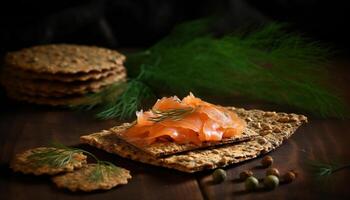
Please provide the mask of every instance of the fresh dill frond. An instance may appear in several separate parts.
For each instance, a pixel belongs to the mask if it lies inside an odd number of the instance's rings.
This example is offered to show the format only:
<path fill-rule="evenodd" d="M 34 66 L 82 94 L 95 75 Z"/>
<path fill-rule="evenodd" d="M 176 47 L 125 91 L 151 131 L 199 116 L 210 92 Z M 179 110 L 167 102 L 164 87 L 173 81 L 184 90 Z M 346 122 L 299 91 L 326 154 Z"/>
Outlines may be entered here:
<path fill-rule="evenodd" d="M 113 174 L 117 174 L 120 172 L 120 168 L 116 166 L 112 163 L 107 161 L 102 161 L 98 159 L 95 155 L 85 150 L 81 149 L 68 147 L 58 142 L 52 142 L 51 147 L 43 148 L 36 149 L 33 153 L 27 157 L 32 162 L 34 166 L 42 166 L 46 165 L 50 167 L 53 167 L 57 168 L 66 166 L 68 163 L 72 162 L 74 158 L 74 154 L 78 153 L 82 153 L 87 155 L 93 158 L 96 162 L 94 170 L 91 173 L 88 178 L 92 181 L 96 182 L 101 181 Z"/>
<path fill-rule="evenodd" d="M 350 163 L 344 164 L 342 164 L 334 162 L 328 163 L 316 161 L 309 161 L 308 164 L 309 170 L 314 177 L 318 179 L 326 178 L 330 176 L 336 172 L 343 170 L 347 168 L 350 169 Z"/>
<path fill-rule="evenodd" d="M 103 110 L 97 114 L 98 118 L 103 119 L 122 118 L 120 119 L 130 118 L 134 115 L 137 110 L 141 107 L 143 101 L 149 98 L 153 98 L 154 96 L 152 90 L 146 85 L 142 82 L 136 79 L 134 79 L 128 83 L 126 90 L 121 95 L 117 97 L 115 101 L 107 102 L 104 105 L 101 110 Z"/>
<path fill-rule="evenodd" d="M 127 82 L 117 82 L 106 87 L 100 91 L 96 93 L 92 93 L 85 96 L 86 99 L 83 104 L 75 105 L 71 105 L 70 107 L 75 109 L 82 110 L 90 110 L 97 107 L 102 104 L 105 104 L 109 102 L 115 102 L 118 97 L 124 91 L 127 86 Z"/>
<path fill-rule="evenodd" d="M 135 113 L 140 108 L 143 101 L 150 98 L 154 98 L 153 91 L 143 82 L 141 80 L 144 75 L 143 71 L 136 78 L 131 80 L 128 82 L 121 82 L 113 84 L 107 87 L 101 91 L 97 93 L 90 94 L 86 96 L 87 99 L 84 104 L 81 104 L 76 106 L 72 105 L 71 107 L 79 110 L 90 110 L 96 108 L 97 112 L 96 117 L 100 119 L 110 119 L 115 118 L 124 119 L 132 117 Z"/>
<path fill-rule="evenodd" d="M 105 161 L 98 161 L 94 169 L 91 173 L 89 177 L 90 180 L 94 182 L 102 181 L 107 178 L 113 175 L 113 174 L 117 174 L 120 172 L 120 168 L 114 165 L 113 163 Z"/>
<path fill-rule="evenodd" d="M 133 116 L 136 110 L 140 109 L 143 101 L 154 96 L 173 95 L 184 96 L 191 91 L 202 98 L 217 96 L 228 99 L 237 98 L 247 101 L 254 101 L 258 100 L 290 107 L 322 117 L 335 117 L 342 118 L 349 115 L 349 107 L 329 82 L 330 74 L 326 67 L 330 53 L 329 49 L 316 42 L 306 39 L 298 34 L 284 31 L 286 26 L 276 23 L 272 23 L 247 31 L 241 30 L 215 38 L 211 32 L 215 19 L 211 18 L 192 21 L 176 26 L 173 32 L 148 49 L 141 52 L 129 55 L 126 63 L 126 67 L 131 79 L 124 88 L 123 93 L 116 95 L 109 101 L 102 101 L 100 111 L 97 115 L 100 119 L 120 118 L 124 119 Z M 105 93 L 97 93 L 95 97 L 99 99 Z M 92 103 L 88 108 L 97 105 Z"/>
<path fill-rule="evenodd" d="M 149 49 L 150 53 L 144 62 L 148 76 L 142 80 L 157 93 L 170 93 L 180 95 L 184 95 L 191 91 L 202 97 L 219 96 L 226 98 L 240 98 L 248 100 L 262 100 L 268 102 L 285 105 L 323 117 L 343 117 L 348 112 L 348 108 L 341 97 L 329 84 L 329 73 L 326 67 L 329 50 L 318 43 L 310 41 L 294 33 L 285 33 L 282 25 L 272 23 L 245 34 L 232 34 L 217 38 L 208 35 L 195 37 L 177 45 L 168 45 L 164 40 L 173 40 L 172 34 L 164 39 L 160 43 Z"/>
<path fill-rule="evenodd" d="M 31 155 L 28 156 L 28 159 L 35 165 L 41 166 L 46 165 L 48 166 L 57 168 L 65 166 L 69 163 L 74 159 L 74 154 L 79 153 L 83 152 L 82 151 L 78 149 L 72 149 L 67 147 L 63 148 L 57 148 L 53 147 L 51 148 L 47 148 L 37 149 L 33 151 Z"/>
<path fill-rule="evenodd" d="M 189 107 L 187 108 L 174 109 L 162 110 L 158 110 L 154 109 L 150 110 L 156 115 L 154 117 L 150 117 L 148 120 L 155 122 L 160 122 L 166 120 L 172 120 L 177 121 L 182 119 L 186 116 L 194 112 L 195 110 L 195 108 Z"/>
<path fill-rule="evenodd" d="M 151 98 L 154 98 L 154 93 L 142 80 L 146 75 L 144 70 L 144 66 L 141 66 L 141 70 L 139 74 L 136 78 L 129 81 L 125 87 L 123 93 L 120 95 L 116 95 L 115 98 L 110 101 L 104 101 L 99 110 L 101 110 L 95 115 L 100 119 L 110 119 L 117 118 L 122 119 L 131 118 L 140 107 L 144 100 Z"/>

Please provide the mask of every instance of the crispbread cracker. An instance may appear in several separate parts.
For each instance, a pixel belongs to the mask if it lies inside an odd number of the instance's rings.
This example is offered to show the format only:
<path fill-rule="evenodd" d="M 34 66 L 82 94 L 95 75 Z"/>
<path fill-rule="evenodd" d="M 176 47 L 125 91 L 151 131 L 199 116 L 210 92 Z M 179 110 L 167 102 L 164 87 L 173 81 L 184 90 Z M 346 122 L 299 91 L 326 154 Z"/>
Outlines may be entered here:
<path fill-rule="evenodd" d="M 41 73 L 41 72 L 54 74 L 59 73 L 72 74 L 82 72 L 86 73 L 95 71 L 99 72 L 103 70 L 116 68 L 124 63 L 125 56 L 115 51 L 109 49 L 92 46 L 61 44 L 53 44 L 51 45 L 44 45 L 27 48 L 14 52 L 8 53 L 5 58 L 5 65 L 25 70 Z"/>
<path fill-rule="evenodd" d="M 40 105 L 60 106 L 64 106 L 68 105 L 71 106 L 75 106 L 84 104 L 88 104 L 91 100 L 89 97 L 85 96 L 62 97 L 57 98 L 55 97 L 46 97 L 32 96 L 18 92 L 12 91 L 7 91 L 7 96 L 15 100 L 23 102 L 32 103 Z"/>
<path fill-rule="evenodd" d="M 151 155 L 157 157 L 161 157 L 170 155 L 186 151 L 197 149 L 207 148 L 208 147 L 220 145 L 240 142 L 252 139 L 257 136 L 260 135 L 255 132 L 255 131 L 248 129 L 247 129 L 240 135 L 234 136 L 230 138 L 224 138 L 220 141 L 206 142 L 201 143 L 203 144 L 197 145 L 192 143 L 184 144 L 178 144 L 174 142 L 159 142 L 146 146 L 141 146 L 135 145 L 131 143 L 130 144 Z M 114 127 L 109 130 L 113 132 L 120 138 L 128 143 L 127 139 L 124 139 L 123 136 L 120 131 L 117 127 Z"/>
<path fill-rule="evenodd" d="M 271 112 L 266 112 L 259 110 L 251 110 L 237 109 L 233 107 L 228 107 L 228 109 L 235 110 L 239 116 L 248 122 L 248 129 L 255 130 L 260 136 L 252 140 L 235 144 L 228 144 L 213 148 L 190 151 L 162 158 L 156 158 L 130 145 L 117 137 L 114 133 L 107 130 L 81 137 L 81 142 L 86 143 L 111 153 L 115 153 L 122 157 L 129 158 L 133 160 L 154 165 L 161 166 L 181 171 L 190 173 L 207 169 L 212 169 L 225 166 L 254 158 L 262 154 L 270 151 L 281 145 L 283 141 L 290 137 L 300 125 L 307 122 L 307 118 L 302 115 Z M 129 125 L 125 124 L 119 127 L 119 131 L 124 131 Z"/>
<path fill-rule="evenodd" d="M 51 81 L 37 81 L 25 79 L 21 79 L 21 81 L 17 81 L 17 80 L 10 76 L 4 77 L 1 83 L 9 90 L 13 89 L 22 93 L 26 93 L 28 91 L 35 93 L 51 94 L 52 93 L 63 93 L 67 95 L 72 94 L 84 94 L 88 92 L 92 92 L 97 91 L 102 87 L 118 82 L 123 82 L 126 78 L 126 74 L 117 74 L 106 77 L 99 80 L 93 81 L 86 81 L 66 83 L 55 81 L 57 82 Z"/>
<path fill-rule="evenodd" d="M 76 169 L 83 167 L 86 163 L 86 158 L 87 158 L 84 154 L 80 153 L 73 153 L 72 159 L 66 164 L 62 166 L 50 166 L 46 164 L 40 163 L 34 160 L 30 159 L 30 156 L 34 154 L 33 153 L 41 151 L 51 150 L 53 149 L 57 150 L 56 148 L 42 147 L 38 147 L 40 148 L 31 149 L 24 152 L 16 155 L 11 163 L 11 167 L 14 171 L 21 172 L 25 174 L 31 174 L 40 175 L 44 174 L 53 175 L 63 172 L 70 172 Z"/>
<path fill-rule="evenodd" d="M 32 99 L 36 98 L 40 99 L 44 98 L 56 100 L 54 99 L 71 99 L 77 97 L 83 97 L 83 95 L 91 94 L 93 93 L 97 93 L 103 90 L 109 86 L 105 86 L 97 89 L 87 90 L 83 90 L 76 93 L 72 93 L 68 94 L 60 92 L 38 92 L 31 90 L 19 89 L 15 89 L 16 93 L 27 96 Z M 8 92 L 10 89 L 11 88 L 7 88 Z"/>
<path fill-rule="evenodd" d="M 68 189 L 72 191 L 83 191 L 88 192 L 96 190 L 107 190 L 112 188 L 118 185 L 123 185 L 128 183 L 128 179 L 132 178 L 129 171 L 123 168 L 118 167 L 118 170 L 113 170 L 115 171 L 109 172 L 103 171 L 103 178 L 100 180 L 95 180 L 91 175 L 93 172 L 93 170 L 96 170 L 97 166 L 96 164 L 88 164 L 82 168 L 73 172 L 71 172 L 53 177 L 52 180 L 59 188 L 64 188 Z"/>
<path fill-rule="evenodd" d="M 83 97 L 84 95 L 101 92 L 103 90 L 107 88 L 113 84 L 121 84 L 125 82 L 125 80 L 119 80 L 121 81 L 114 82 L 111 84 L 106 85 L 95 88 L 93 87 L 86 87 L 81 89 L 83 90 L 70 91 L 66 90 L 58 91 L 38 91 L 35 89 L 28 89 L 21 87 L 18 88 L 9 86 L 8 85 L 3 87 L 6 89 L 7 93 L 16 93 L 18 94 L 27 96 L 32 99 L 37 97 L 38 99 L 42 98 L 55 99 L 71 99 L 75 97 Z"/>
<path fill-rule="evenodd" d="M 100 71 L 100 72 L 96 71 L 85 73 L 79 72 L 81 73 L 70 74 L 58 73 L 54 74 L 46 73 L 38 73 L 26 70 L 23 70 L 11 67 L 5 66 L 3 68 L 3 73 L 9 74 L 14 77 L 22 79 L 40 80 L 57 81 L 64 82 L 85 81 L 94 80 L 98 80 L 111 75 L 118 74 L 125 74 L 126 70 L 124 66 L 121 65 L 117 68 L 113 69 L 109 69 Z"/>

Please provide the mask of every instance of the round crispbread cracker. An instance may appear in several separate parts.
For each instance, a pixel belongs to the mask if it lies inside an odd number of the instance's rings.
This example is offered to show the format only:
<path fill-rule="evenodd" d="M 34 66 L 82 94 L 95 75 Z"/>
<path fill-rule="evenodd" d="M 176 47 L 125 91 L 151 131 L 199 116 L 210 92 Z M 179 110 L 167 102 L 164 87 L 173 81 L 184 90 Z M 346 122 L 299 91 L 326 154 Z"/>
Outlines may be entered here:
<path fill-rule="evenodd" d="M 39 94 L 41 93 L 46 94 L 49 96 L 56 93 L 69 95 L 74 94 L 84 94 L 90 92 L 94 92 L 98 91 L 103 87 L 119 82 L 124 82 L 126 78 L 125 72 L 120 74 L 116 74 L 108 76 L 99 80 L 89 81 L 80 81 L 67 83 L 56 81 L 46 81 L 42 80 L 38 81 L 27 79 L 16 79 L 11 76 L 3 76 L 2 83 L 8 91 L 13 90 L 26 94 L 27 94 L 29 90 L 31 94 Z"/>
<path fill-rule="evenodd" d="M 9 98 L 19 101 L 41 105 L 58 106 L 76 106 L 89 103 L 90 99 L 86 96 L 81 96 L 83 95 L 78 96 L 66 97 L 46 97 L 34 96 L 26 94 L 21 93 L 17 91 L 7 91 L 7 94 Z"/>
<path fill-rule="evenodd" d="M 4 66 L 3 73 L 8 74 L 11 76 L 16 77 L 22 79 L 41 80 L 54 81 L 66 82 L 85 81 L 98 80 L 114 74 L 126 74 L 126 70 L 124 66 L 121 65 L 114 69 L 109 69 L 103 70 L 99 72 L 98 71 L 94 71 L 86 73 L 82 72 L 73 74 L 55 73 L 57 74 L 43 73 L 38 73 L 26 70 L 23 70 L 12 67 L 6 66 Z"/>
<path fill-rule="evenodd" d="M 97 71 L 99 72 L 103 70 L 116 68 L 124 63 L 125 56 L 116 51 L 104 48 L 92 46 L 75 45 L 65 44 L 52 44 L 50 45 L 44 45 L 36 46 L 9 53 L 5 56 L 5 65 L 25 70 L 27 70 L 39 73 L 49 73 L 54 74 L 59 73 L 72 74 L 82 72 L 89 73 L 87 72 Z"/>
<path fill-rule="evenodd" d="M 86 90 L 80 91 L 76 93 L 72 93 L 68 94 L 60 92 L 48 92 L 44 93 L 42 92 L 38 92 L 31 90 L 19 88 L 16 89 L 16 92 L 23 95 L 35 98 L 46 98 L 53 99 L 68 98 L 79 97 L 79 98 L 85 95 L 96 93 L 97 93 L 103 90 L 106 87 L 101 87 L 101 88 L 90 90 Z M 11 88 L 8 88 L 8 90 L 11 90 Z"/>
<path fill-rule="evenodd" d="M 129 171 L 123 168 L 117 167 L 110 171 L 105 170 L 105 168 L 101 169 L 102 171 L 102 175 L 100 178 L 96 178 L 96 176 L 92 175 L 99 165 L 95 164 L 88 164 L 82 168 L 73 172 L 71 172 L 53 177 L 52 180 L 59 188 L 65 188 L 71 191 L 83 191 L 88 192 L 96 190 L 108 190 L 114 187 L 119 185 L 123 185 L 128 183 L 128 179 L 132 178 Z"/>
<path fill-rule="evenodd" d="M 71 159 L 65 164 L 61 166 L 56 166 L 50 165 L 44 162 L 39 162 L 37 158 L 32 156 L 37 154 L 35 153 L 41 153 L 51 151 L 58 151 L 61 153 L 66 153 L 61 149 L 50 147 L 37 147 L 39 148 L 30 149 L 16 155 L 12 161 L 10 166 L 14 171 L 19 172 L 26 174 L 42 175 L 45 174 L 49 175 L 53 175 L 64 172 L 70 172 L 76 169 L 83 167 L 86 163 L 86 156 L 82 153 L 78 152 L 71 154 Z"/>
<path fill-rule="evenodd" d="M 15 87 L 15 92 L 25 96 L 27 96 L 35 98 L 41 98 L 58 99 L 63 98 L 67 99 L 74 98 L 80 98 L 83 96 L 91 94 L 98 93 L 110 86 L 108 85 L 106 86 L 104 86 L 97 89 L 87 90 L 83 90 L 76 93 L 72 93 L 68 94 L 63 92 L 38 92 L 34 90 L 18 88 L 16 88 Z M 14 88 L 8 88 L 4 87 L 8 90 L 12 90 L 13 93 L 14 89 Z"/>

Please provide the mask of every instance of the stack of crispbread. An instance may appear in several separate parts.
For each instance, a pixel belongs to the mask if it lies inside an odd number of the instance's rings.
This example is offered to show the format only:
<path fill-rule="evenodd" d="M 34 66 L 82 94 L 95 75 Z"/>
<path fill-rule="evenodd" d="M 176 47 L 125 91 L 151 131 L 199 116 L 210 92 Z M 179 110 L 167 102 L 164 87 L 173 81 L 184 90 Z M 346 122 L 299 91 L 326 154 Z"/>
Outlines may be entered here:
<path fill-rule="evenodd" d="M 36 46 L 18 51 L 8 53 L 5 58 L 2 73 L 2 84 L 5 88 L 9 97 L 19 100 L 40 104 L 57 105 L 64 105 L 79 104 L 84 102 L 84 96 L 88 93 L 95 93 L 112 84 L 126 80 L 126 71 L 123 65 L 125 56 L 115 51 L 98 47 L 77 45 L 59 44 L 57 45 L 48 45 Z"/>
<path fill-rule="evenodd" d="M 175 169 L 181 171 L 190 173 L 207 169 L 212 169 L 225 166 L 254 158 L 261 154 L 266 153 L 274 149 L 280 145 L 295 132 L 298 127 L 307 122 L 307 118 L 303 115 L 269 112 L 258 110 L 246 110 L 241 108 L 227 107 L 231 110 L 234 111 L 243 119 L 247 122 L 247 127 L 243 134 L 234 138 L 226 139 L 224 141 L 211 143 L 203 143 L 202 145 L 184 144 L 183 145 L 170 142 L 162 142 L 147 146 L 142 147 L 128 142 L 123 138 L 121 133 L 132 124 L 127 123 L 113 128 L 81 137 L 81 141 L 111 153 L 119 154 L 119 156 L 154 165 Z"/>

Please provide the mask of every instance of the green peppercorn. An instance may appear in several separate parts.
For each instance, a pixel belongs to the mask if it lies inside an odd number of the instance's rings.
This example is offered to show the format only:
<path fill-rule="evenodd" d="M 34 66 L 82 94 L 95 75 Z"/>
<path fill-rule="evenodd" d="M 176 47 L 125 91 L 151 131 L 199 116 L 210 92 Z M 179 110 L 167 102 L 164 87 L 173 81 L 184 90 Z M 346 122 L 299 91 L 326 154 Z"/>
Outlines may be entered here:
<path fill-rule="evenodd" d="M 213 180 L 215 183 L 219 183 L 223 182 L 226 178 L 227 176 L 226 172 L 222 169 L 216 169 L 213 173 Z"/>
<path fill-rule="evenodd" d="M 296 176 L 296 174 L 294 172 L 291 171 L 287 172 L 287 173 L 283 175 L 283 181 L 287 183 L 289 183 L 295 180 Z"/>
<path fill-rule="evenodd" d="M 269 168 L 266 172 L 266 176 L 270 175 L 274 175 L 278 177 L 280 176 L 279 170 L 276 168 Z"/>
<path fill-rule="evenodd" d="M 253 172 L 250 170 L 246 170 L 242 172 L 239 174 L 239 179 L 242 181 L 244 181 L 249 177 L 253 175 Z"/>
<path fill-rule="evenodd" d="M 248 177 L 245 181 L 245 187 L 247 191 L 252 191 L 257 189 L 259 185 L 259 183 L 258 179 L 252 176 Z"/>
<path fill-rule="evenodd" d="M 270 176 L 266 176 L 264 179 L 264 187 L 267 189 L 272 190 L 276 188 L 279 184 L 279 180 L 277 176 L 273 175 L 268 175 Z"/>
<path fill-rule="evenodd" d="M 268 167 L 272 165 L 273 163 L 273 158 L 270 156 L 266 156 L 262 159 L 261 164 L 263 167 Z"/>

